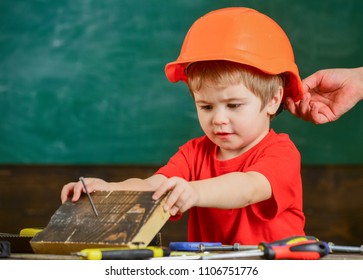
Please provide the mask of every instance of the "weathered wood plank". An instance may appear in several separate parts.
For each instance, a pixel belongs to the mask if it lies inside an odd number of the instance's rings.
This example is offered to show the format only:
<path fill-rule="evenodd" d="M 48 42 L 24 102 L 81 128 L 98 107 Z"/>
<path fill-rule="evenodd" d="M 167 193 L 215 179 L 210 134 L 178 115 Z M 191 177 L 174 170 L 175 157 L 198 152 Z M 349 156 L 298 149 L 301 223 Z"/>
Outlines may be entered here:
<path fill-rule="evenodd" d="M 77 203 L 73 203 L 69 200 L 59 207 L 52 217 L 46 228 L 35 236 L 30 242 L 35 253 L 50 254 L 66 254 L 87 248 L 104 247 L 123 247 L 135 243 L 143 243 L 146 247 L 166 222 L 170 215 L 163 210 L 163 205 L 165 198 L 157 201 L 151 199 L 153 192 L 121 191 L 106 192 L 105 191 L 92 193 L 92 199 L 97 209 L 99 215 L 96 217 L 93 212 L 89 201 L 86 195 L 83 195 Z"/>

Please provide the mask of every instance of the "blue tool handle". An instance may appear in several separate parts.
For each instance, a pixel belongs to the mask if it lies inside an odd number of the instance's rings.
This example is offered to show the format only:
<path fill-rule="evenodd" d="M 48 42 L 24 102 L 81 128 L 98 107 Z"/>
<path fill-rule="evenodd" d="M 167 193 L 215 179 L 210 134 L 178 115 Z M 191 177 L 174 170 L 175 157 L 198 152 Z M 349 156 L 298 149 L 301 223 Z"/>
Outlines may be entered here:
<path fill-rule="evenodd" d="M 170 242 L 169 245 L 170 250 L 173 251 L 199 251 L 200 249 L 200 245 L 202 244 L 205 246 L 222 246 L 222 243 L 218 242 Z"/>

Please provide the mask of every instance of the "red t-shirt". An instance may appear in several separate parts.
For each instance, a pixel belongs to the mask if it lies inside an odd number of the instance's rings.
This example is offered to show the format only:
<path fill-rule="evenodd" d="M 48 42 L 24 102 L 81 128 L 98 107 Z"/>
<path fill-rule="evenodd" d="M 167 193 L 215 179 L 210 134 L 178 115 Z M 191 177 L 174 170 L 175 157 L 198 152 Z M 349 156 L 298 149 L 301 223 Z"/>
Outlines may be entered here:
<path fill-rule="evenodd" d="M 272 198 L 243 208 L 233 209 L 225 209 L 194 207 L 188 210 L 188 241 L 221 242 L 225 244 L 257 244 L 262 241 L 269 242 L 295 235 L 305 235 L 304 230 L 305 217 L 302 211 L 302 186 L 300 170 L 300 153 L 286 134 L 277 134 L 271 129 L 262 141 L 243 154 L 230 160 L 221 161 L 216 158 L 217 146 L 205 136 L 191 140 L 182 146 L 166 165 L 160 168 L 156 173 L 164 175 L 169 178 L 175 176 L 181 177 L 188 181 L 202 180 L 222 175 L 227 173 L 239 171 L 243 172 L 254 171 L 263 174 L 269 181 L 272 188 Z"/>

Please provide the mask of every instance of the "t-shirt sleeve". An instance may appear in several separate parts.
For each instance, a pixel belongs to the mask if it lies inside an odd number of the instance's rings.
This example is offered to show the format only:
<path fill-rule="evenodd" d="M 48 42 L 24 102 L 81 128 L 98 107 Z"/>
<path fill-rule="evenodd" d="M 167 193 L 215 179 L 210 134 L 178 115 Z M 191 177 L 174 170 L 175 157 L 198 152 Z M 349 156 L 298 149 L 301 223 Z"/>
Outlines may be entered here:
<path fill-rule="evenodd" d="M 272 219 L 288 208 L 293 209 L 294 207 L 301 209 L 302 193 L 301 170 L 301 160 L 300 153 L 287 136 L 265 148 L 256 163 L 247 168 L 246 172 L 253 171 L 263 174 L 268 180 L 272 189 L 272 196 L 270 199 L 252 205 L 252 209 L 257 216 L 263 220 Z"/>
<path fill-rule="evenodd" d="M 169 178 L 175 176 L 180 177 L 188 181 L 190 181 L 190 169 L 189 165 L 190 157 L 190 141 L 179 148 L 178 152 L 173 155 L 169 160 L 166 165 L 162 166 L 159 170 L 157 170 L 155 174 L 161 174 Z"/>

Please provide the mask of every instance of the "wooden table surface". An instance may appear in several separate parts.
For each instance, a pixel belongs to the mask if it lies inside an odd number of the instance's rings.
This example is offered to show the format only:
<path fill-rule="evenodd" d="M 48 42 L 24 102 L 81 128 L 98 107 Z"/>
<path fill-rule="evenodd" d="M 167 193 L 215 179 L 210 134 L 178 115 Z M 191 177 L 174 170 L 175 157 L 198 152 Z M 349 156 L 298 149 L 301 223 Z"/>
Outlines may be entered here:
<path fill-rule="evenodd" d="M 7 258 L 7 260 L 61 260 L 79 260 L 81 259 L 77 256 L 69 255 L 62 255 L 40 254 L 33 254 L 13 253 L 10 258 Z M 323 260 L 363 260 L 363 254 L 330 254 L 320 259 Z M 246 258 L 242 258 L 245 260 L 260 260 L 263 258 L 255 257 L 250 257 Z"/>

